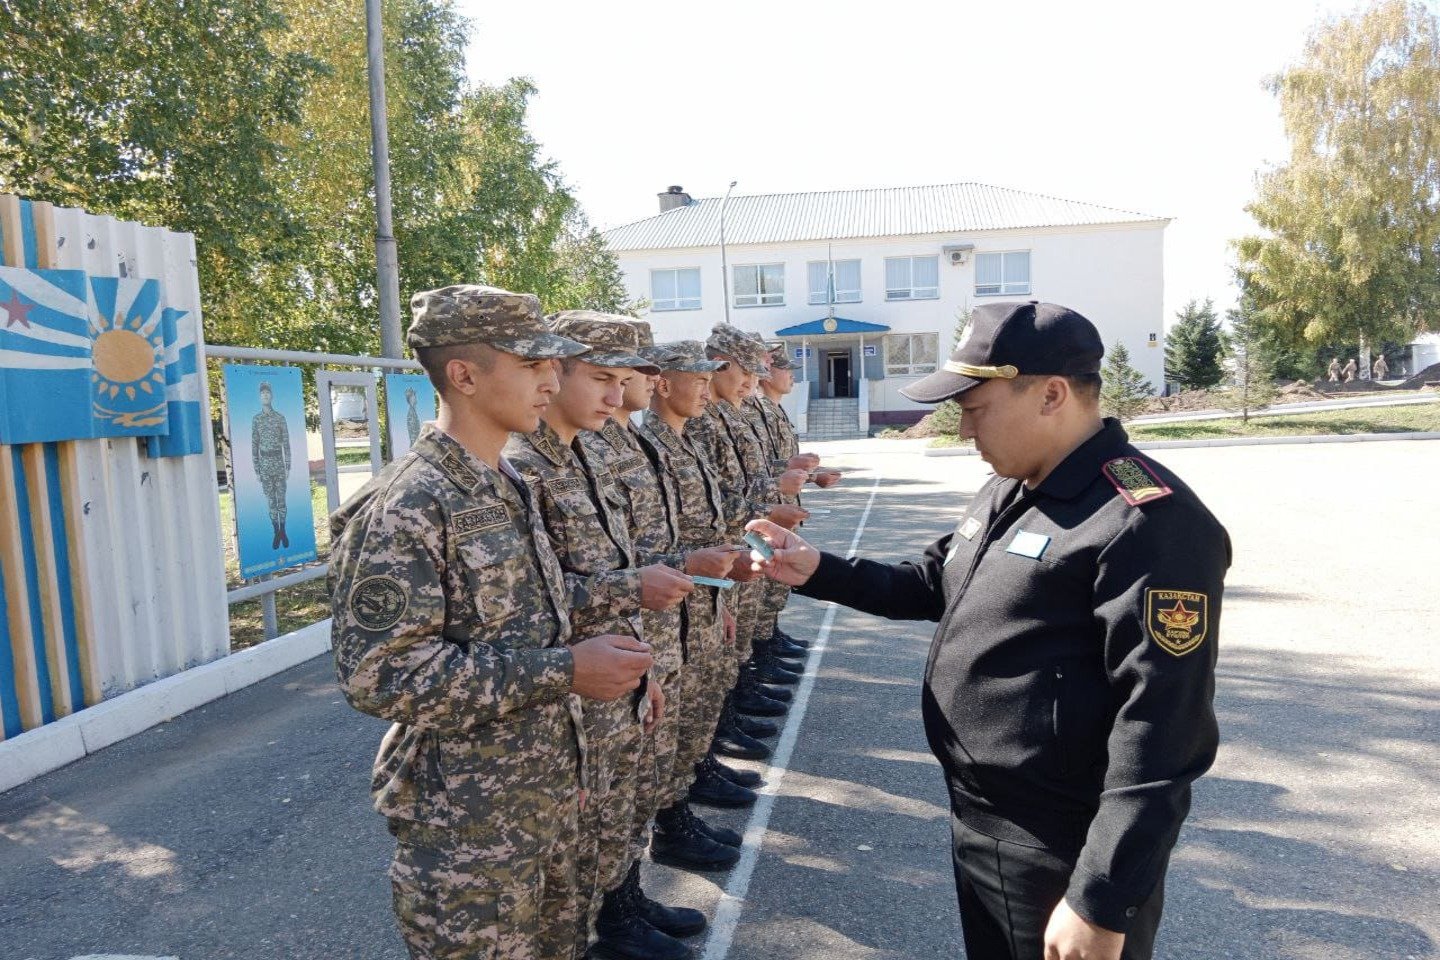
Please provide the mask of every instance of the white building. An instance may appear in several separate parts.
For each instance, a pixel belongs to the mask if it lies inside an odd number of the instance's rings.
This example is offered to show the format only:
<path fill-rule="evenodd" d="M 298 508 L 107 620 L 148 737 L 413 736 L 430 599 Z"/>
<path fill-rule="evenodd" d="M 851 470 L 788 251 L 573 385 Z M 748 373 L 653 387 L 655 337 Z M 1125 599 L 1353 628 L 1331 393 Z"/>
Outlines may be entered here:
<path fill-rule="evenodd" d="M 931 408 L 903 399 L 898 389 L 934 369 L 952 349 L 957 322 L 982 302 L 1035 299 L 1068 305 L 1096 322 L 1108 347 L 1124 342 L 1137 369 L 1159 390 L 1163 383 L 1163 233 L 1169 219 L 980 184 L 964 183 L 935 186 L 730 197 L 725 207 L 721 249 L 721 198 L 693 199 L 677 186 L 660 195 L 660 214 L 604 233 L 622 268 L 630 297 L 647 300 L 656 340 L 704 339 L 713 325 L 722 320 L 786 343 L 793 357 L 807 356 L 795 412 L 816 422 L 841 418 L 856 433 L 872 425 L 914 422 Z"/>

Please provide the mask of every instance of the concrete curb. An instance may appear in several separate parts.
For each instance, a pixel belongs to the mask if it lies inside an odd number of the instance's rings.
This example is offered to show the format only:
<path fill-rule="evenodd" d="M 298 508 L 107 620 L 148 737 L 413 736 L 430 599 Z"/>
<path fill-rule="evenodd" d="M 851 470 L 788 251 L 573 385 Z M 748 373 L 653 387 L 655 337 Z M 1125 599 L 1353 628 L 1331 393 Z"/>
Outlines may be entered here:
<path fill-rule="evenodd" d="M 1141 442 L 1134 444 L 1140 450 L 1215 447 L 1343 443 L 1401 441 L 1410 440 L 1440 440 L 1440 432 L 1414 432 L 1405 433 L 1261 437 L 1155 441 Z M 927 448 L 922 451 L 923 456 L 930 457 L 959 456 L 977 456 L 974 447 L 951 447 L 947 448 Z"/>
<path fill-rule="evenodd" d="M 258 645 L 153 682 L 0 743 L 0 793 L 13 788 L 177 716 L 299 664 L 330 649 L 330 623 L 328 619 Z"/>

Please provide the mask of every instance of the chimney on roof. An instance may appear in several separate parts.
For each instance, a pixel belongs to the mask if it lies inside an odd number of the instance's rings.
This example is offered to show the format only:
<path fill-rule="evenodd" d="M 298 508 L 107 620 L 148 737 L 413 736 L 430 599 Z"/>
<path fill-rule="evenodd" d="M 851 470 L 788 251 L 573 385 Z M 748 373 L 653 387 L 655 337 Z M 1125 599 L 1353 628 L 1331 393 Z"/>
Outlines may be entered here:
<path fill-rule="evenodd" d="M 662 213 L 692 203 L 692 197 L 684 191 L 683 187 L 678 185 L 672 185 L 664 192 L 658 194 L 660 211 Z"/>

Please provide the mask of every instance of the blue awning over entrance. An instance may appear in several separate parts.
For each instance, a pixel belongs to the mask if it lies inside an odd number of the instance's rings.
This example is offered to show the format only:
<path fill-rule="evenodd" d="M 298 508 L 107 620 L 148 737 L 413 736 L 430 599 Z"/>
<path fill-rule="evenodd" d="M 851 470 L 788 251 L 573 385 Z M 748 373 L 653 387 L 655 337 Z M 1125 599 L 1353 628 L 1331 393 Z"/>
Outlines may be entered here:
<path fill-rule="evenodd" d="M 837 334 L 887 333 L 891 328 L 887 325 L 836 317 L 832 318 L 827 317 L 776 330 L 776 337 L 801 337 Z"/>

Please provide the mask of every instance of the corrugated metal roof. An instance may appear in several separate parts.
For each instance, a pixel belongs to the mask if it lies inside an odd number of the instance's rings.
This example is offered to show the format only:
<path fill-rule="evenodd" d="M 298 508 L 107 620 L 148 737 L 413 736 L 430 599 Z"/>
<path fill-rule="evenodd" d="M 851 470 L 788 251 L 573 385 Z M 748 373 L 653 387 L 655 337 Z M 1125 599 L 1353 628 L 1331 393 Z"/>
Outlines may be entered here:
<path fill-rule="evenodd" d="M 978 183 L 959 183 L 927 186 L 741 196 L 731 196 L 726 214 L 726 243 L 731 245 L 984 231 L 1033 227 L 1158 222 L 1165 218 Z M 711 246 L 719 244 L 719 212 L 722 198 L 703 198 L 653 217 L 606 231 L 603 236 L 613 252 Z"/>

